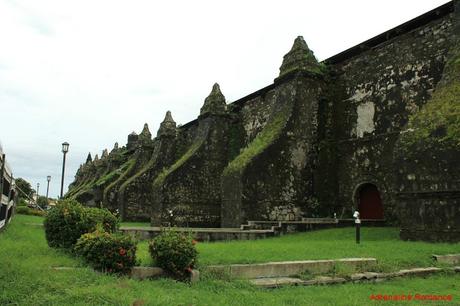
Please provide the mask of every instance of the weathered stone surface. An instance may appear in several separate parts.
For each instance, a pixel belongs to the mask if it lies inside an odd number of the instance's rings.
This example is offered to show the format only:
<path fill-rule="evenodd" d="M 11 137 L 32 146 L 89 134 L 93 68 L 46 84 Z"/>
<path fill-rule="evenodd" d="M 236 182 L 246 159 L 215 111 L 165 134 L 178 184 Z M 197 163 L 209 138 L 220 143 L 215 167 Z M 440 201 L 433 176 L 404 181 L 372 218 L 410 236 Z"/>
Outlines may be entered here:
<path fill-rule="evenodd" d="M 220 89 L 220 88 L 219 84 L 215 83 L 212 88 L 212 90 L 208 97 L 205 100 L 204 104 L 201 109 L 200 111 L 200 115 L 210 114 L 217 115 L 221 115 L 225 113 L 226 111 L 226 105 L 225 98 Z"/>
<path fill-rule="evenodd" d="M 450 241 L 460 241 L 460 172 L 450 170 L 460 168 L 460 126 L 458 119 L 460 112 L 458 101 L 460 94 L 460 11 L 455 11 L 453 20 L 456 30 L 452 30 L 451 41 L 451 46 L 446 56 L 444 69 L 441 80 L 437 84 L 431 97 L 419 111 L 411 115 L 410 120 L 399 138 L 395 151 L 395 158 L 399 173 L 395 184 L 396 194 L 399 205 L 398 210 L 401 223 L 401 238 L 407 240 Z"/>
<path fill-rule="evenodd" d="M 437 262 L 442 263 L 451 264 L 453 265 L 460 264 L 460 254 L 448 254 L 446 255 L 433 255 L 433 257 Z"/>
<path fill-rule="evenodd" d="M 130 274 L 131 278 L 142 280 L 144 279 L 153 278 L 159 277 L 164 275 L 164 270 L 158 267 L 146 267 L 136 266 L 131 269 L 131 273 Z"/>
<path fill-rule="evenodd" d="M 325 285 L 338 284 L 347 282 L 346 281 L 346 279 L 338 277 L 320 276 L 310 281 L 306 281 L 305 284 L 310 284 L 309 282 L 311 282 L 311 284 Z"/>
<path fill-rule="evenodd" d="M 88 164 L 92 162 L 92 158 L 91 153 L 88 153 L 88 155 L 85 163 Z"/>
<path fill-rule="evenodd" d="M 177 231 L 189 232 L 193 234 L 194 238 L 199 241 L 207 241 L 205 242 L 214 241 L 241 240 L 250 240 L 261 239 L 276 236 L 277 232 L 270 230 L 243 230 L 235 228 L 187 228 L 175 227 Z M 138 239 L 144 240 L 154 238 L 162 232 L 163 228 L 161 227 L 120 227 L 120 231 Z"/>
<path fill-rule="evenodd" d="M 160 125 L 160 127 L 157 133 L 157 137 L 167 136 L 174 137 L 176 136 L 176 123 L 173 119 L 170 111 L 167 111 L 167 112 L 163 121 Z"/>
<path fill-rule="evenodd" d="M 315 57 L 312 51 L 308 48 L 307 44 L 302 36 L 298 36 L 295 40 L 293 45 L 291 49 L 284 57 L 283 62 L 280 68 L 280 76 L 282 76 L 292 72 L 305 71 L 310 72 L 321 73 L 320 66 Z"/>
<path fill-rule="evenodd" d="M 417 276 L 421 276 L 428 275 L 434 273 L 436 273 L 442 271 L 442 269 L 440 268 L 433 267 L 429 267 L 427 268 L 419 268 L 407 269 L 401 270 L 397 272 L 396 276 L 413 276 L 411 275 Z"/>
<path fill-rule="evenodd" d="M 178 149 L 178 157 L 170 166 L 166 168 L 154 179 L 152 195 L 154 199 L 152 210 L 152 225 L 158 226 L 165 222 L 175 226 L 187 226 L 198 227 L 202 226 L 217 227 L 221 225 L 221 211 L 220 176 L 225 166 L 228 162 L 227 150 L 228 144 L 228 131 L 230 120 L 224 113 L 225 99 L 220 91 L 219 86 L 215 84 L 211 93 L 204 103 L 203 113 L 198 120 L 198 126 L 192 132 L 191 137 L 185 140 L 182 147 Z M 179 135 L 179 142 L 186 135 Z"/>
<path fill-rule="evenodd" d="M 297 278 L 282 277 L 278 277 L 276 278 L 267 278 L 251 279 L 249 282 L 254 285 L 258 287 L 265 288 L 274 288 L 282 286 L 291 285 L 301 285 L 305 282 L 301 279 Z"/>
<path fill-rule="evenodd" d="M 137 143 L 139 136 L 136 132 L 133 131 L 132 133 L 128 135 L 127 148 L 128 150 L 132 150 L 137 144 Z"/>
<path fill-rule="evenodd" d="M 275 288 L 283 286 L 292 285 L 301 285 L 305 286 L 314 285 L 328 285 L 345 283 L 346 279 L 338 277 L 320 276 L 310 280 L 303 280 L 298 278 L 284 277 L 277 277 L 263 278 L 253 279 L 249 280 L 250 283 L 258 287 L 265 288 Z"/>
<path fill-rule="evenodd" d="M 257 287 L 268 288 L 275 288 L 287 285 L 302 285 L 306 286 L 311 285 L 324 285 L 339 284 L 347 282 L 381 282 L 387 279 L 395 277 L 420 276 L 424 276 L 442 271 L 443 269 L 430 267 L 431 268 L 416 268 L 389 273 L 379 273 L 371 272 L 355 273 L 345 277 L 318 276 L 312 279 L 304 280 L 298 278 L 284 277 L 273 277 L 250 279 L 249 282 Z M 453 268 L 444 269 L 445 270 L 452 269 L 457 272 L 460 272 L 460 267 L 455 267 Z"/>
<path fill-rule="evenodd" d="M 190 281 L 191 283 L 195 283 L 199 281 L 200 279 L 200 272 L 197 270 L 193 269 L 191 272 L 190 277 Z"/>
<path fill-rule="evenodd" d="M 225 266 L 209 266 L 206 268 L 210 271 L 227 271 L 232 277 L 239 278 L 249 278 L 284 277 L 301 274 L 306 271 L 315 274 L 322 274 L 330 272 L 337 262 L 346 266 L 355 267 L 364 266 L 368 267 L 376 264 L 376 259 L 372 258 L 346 258 L 348 259 L 328 260 L 316 260 L 296 261 L 272 262 L 257 264 L 241 264 Z"/>
<path fill-rule="evenodd" d="M 362 219 L 384 219 L 388 222 L 402 225 L 401 238 L 406 239 L 460 241 L 460 172 L 454 170 L 460 167 L 460 128 L 457 123 L 459 79 L 459 1 L 445 4 L 436 10 L 328 59 L 319 64 L 301 36 L 296 39 L 291 50 L 284 58 L 279 77 L 272 84 L 228 105 L 217 83 L 205 101 L 198 119 L 177 128 L 168 113 L 153 141 L 147 125 L 140 134 L 129 134 L 127 146 L 113 151 L 106 157 L 89 161 L 80 167 L 67 195 L 91 206 L 104 206 L 114 211 L 118 209 L 125 220 L 150 220 L 156 225 L 167 222 L 177 225 L 237 227 L 249 220 L 298 221 L 305 217 L 348 217 L 356 207 L 363 212 Z M 382 204 L 377 209 L 359 200 L 363 190 L 370 186 L 375 189 Z"/>
<path fill-rule="evenodd" d="M 378 278 L 382 278 L 383 274 L 382 273 L 368 272 L 365 272 L 361 273 L 357 273 L 350 275 L 350 279 L 354 281 L 363 280 L 370 280 Z"/>

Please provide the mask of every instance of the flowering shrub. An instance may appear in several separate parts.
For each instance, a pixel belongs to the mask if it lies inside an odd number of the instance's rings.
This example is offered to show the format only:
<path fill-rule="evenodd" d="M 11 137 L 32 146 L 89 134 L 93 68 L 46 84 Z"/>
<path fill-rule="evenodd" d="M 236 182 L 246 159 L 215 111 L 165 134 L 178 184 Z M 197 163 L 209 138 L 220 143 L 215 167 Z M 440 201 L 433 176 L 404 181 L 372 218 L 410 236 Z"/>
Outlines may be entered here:
<path fill-rule="evenodd" d="M 129 272 L 136 262 L 136 258 L 135 256 L 137 248 L 136 243 L 130 236 L 125 236 L 118 234 L 113 234 L 106 232 L 100 227 L 93 232 L 82 235 L 75 245 L 74 250 L 76 254 L 83 257 L 94 269 L 109 273 L 124 274 Z"/>
<path fill-rule="evenodd" d="M 191 270 L 195 267 L 198 253 L 195 247 L 196 242 L 189 233 L 180 232 L 170 229 L 163 231 L 160 235 L 153 239 L 149 244 L 149 251 L 156 264 L 174 276 L 180 279 L 186 278 L 190 274 Z"/>
<path fill-rule="evenodd" d="M 95 230 L 97 224 L 102 224 L 101 225 L 105 231 L 112 232 L 117 228 L 118 222 L 117 218 L 111 214 L 108 210 L 104 209 L 90 208 L 86 208 L 74 200 L 65 200 L 59 202 L 56 206 L 47 213 L 44 223 L 46 238 L 49 246 L 52 247 L 72 248 L 81 235 Z"/>

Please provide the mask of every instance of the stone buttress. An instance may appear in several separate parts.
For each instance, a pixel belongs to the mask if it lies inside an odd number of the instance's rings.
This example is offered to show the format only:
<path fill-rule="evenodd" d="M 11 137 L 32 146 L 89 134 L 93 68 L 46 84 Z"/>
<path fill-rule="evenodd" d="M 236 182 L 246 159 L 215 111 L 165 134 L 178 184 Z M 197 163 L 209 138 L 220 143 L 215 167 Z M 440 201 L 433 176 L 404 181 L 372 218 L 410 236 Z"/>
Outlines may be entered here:
<path fill-rule="evenodd" d="M 165 116 L 165 120 L 161 123 L 154 142 L 153 152 L 149 161 L 137 172 L 123 183 L 120 187 L 118 194 L 119 198 L 118 201 L 123 206 L 124 218 L 130 220 L 146 221 L 150 220 L 151 208 L 154 202 L 153 195 L 152 183 L 156 177 L 160 174 L 163 169 L 169 167 L 174 161 L 176 153 L 176 124 L 173 119 L 169 110 Z"/>
<path fill-rule="evenodd" d="M 224 170 L 222 176 L 222 227 L 235 227 L 249 220 L 299 220 L 302 216 L 309 200 L 312 195 L 313 173 L 316 157 L 318 104 L 325 85 L 322 69 L 305 42 L 302 37 L 297 37 L 291 50 L 284 58 L 280 71 L 280 76 L 276 79 L 273 88 L 263 97 L 270 106 L 266 121 L 260 130 L 228 165 Z"/>

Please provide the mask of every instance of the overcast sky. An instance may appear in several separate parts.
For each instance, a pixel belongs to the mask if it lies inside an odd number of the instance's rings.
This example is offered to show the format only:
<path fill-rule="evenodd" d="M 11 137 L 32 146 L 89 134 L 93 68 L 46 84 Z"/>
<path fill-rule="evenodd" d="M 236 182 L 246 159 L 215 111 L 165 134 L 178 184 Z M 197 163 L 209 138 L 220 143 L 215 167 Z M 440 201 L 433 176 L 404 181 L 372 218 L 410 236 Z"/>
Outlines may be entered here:
<path fill-rule="evenodd" d="M 0 140 L 15 176 L 26 178 L 34 187 L 40 182 L 40 194 L 45 194 L 46 175 L 51 175 L 50 196 L 55 197 L 59 194 L 62 159 L 61 142 L 70 142 L 66 172 L 66 185 L 72 181 L 79 164 L 84 162 L 88 152 L 101 155 L 103 148 L 112 148 L 115 141 L 125 146 L 128 133 L 133 131 L 140 132 L 145 121 L 154 136 L 167 110 L 171 110 L 175 122 L 183 124 L 197 117 L 200 109 L 214 82 L 218 82 L 228 102 L 234 101 L 271 83 L 278 74 L 283 55 L 288 52 L 295 38 L 302 35 L 319 60 L 325 59 L 447 2 L 443 0 L 330 1 L 198 1 L 162 1 L 134 0 L 130 1 L 98 0 L 0 0 Z"/>

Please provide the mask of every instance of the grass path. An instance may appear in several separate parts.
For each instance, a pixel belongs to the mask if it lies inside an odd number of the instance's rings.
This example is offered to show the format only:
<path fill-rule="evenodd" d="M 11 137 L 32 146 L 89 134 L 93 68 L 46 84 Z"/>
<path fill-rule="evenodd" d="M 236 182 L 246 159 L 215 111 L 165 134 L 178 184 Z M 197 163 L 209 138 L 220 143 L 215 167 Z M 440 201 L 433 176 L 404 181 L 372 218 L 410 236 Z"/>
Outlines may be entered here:
<path fill-rule="evenodd" d="M 0 234 L 0 305 L 134 305 L 195 305 L 372 305 L 369 298 L 371 294 L 452 294 L 454 301 L 445 305 L 460 305 L 460 274 L 442 274 L 427 278 L 413 278 L 394 280 L 377 284 L 349 284 L 333 286 L 301 287 L 290 287 L 274 290 L 260 290 L 243 281 L 235 281 L 227 282 L 206 277 L 197 284 L 189 285 L 166 279 L 153 281 L 137 281 L 122 277 L 116 277 L 97 273 L 85 267 L 80 261 L 69 255 L 49 248 L 44 238 L 43 228 L 32 224 L 41 222 L 41 217 L 16 215 L 8 228 Z M 255 246 L 250 248 L 251 242 L 239 242 L 199 244 L 203 262 L 227 262 L 232 255 L 242 253 L 234 260 L 246 259 L 254 260 L 269 257 L 274 258 L 283 252 L 294 259 L 305 256 L 306 251 L 319 255 L 327 252 L 316 248 L 321 248 L 321 233 L 317 232 L 311 240 L 300 240 L 305 235 L 281 237 L 282 245 L 276 243 L 270 247 L 270 240 L 253 242 Z M 292 244 L 300 245 L 311 243 L 315 249 L 293 250 Z M 53 266 L 65 266 L 80 267 L 79 269 L 56 271 L 49 268 Z M 249 257 L 250 252 L 266 252 L 259 258 Z M 401 305 L 401 302 L 384 302 L 385 305 Z M 419 305 L 421 302 L 404 302 L 404 305 Z M 371 247 L 363 245 L 363 249 L 369 252 Z M 341 252 L 331 249 L 330 252 L 337 255 Z M 386 252 L 398 252 L 394 248 Z M 276 251 L 280 246 L 286 249 Z M 233 250 L 235 246 L 240 250 Z M 267 249 L 263 248 L 264 243 Z"/>

